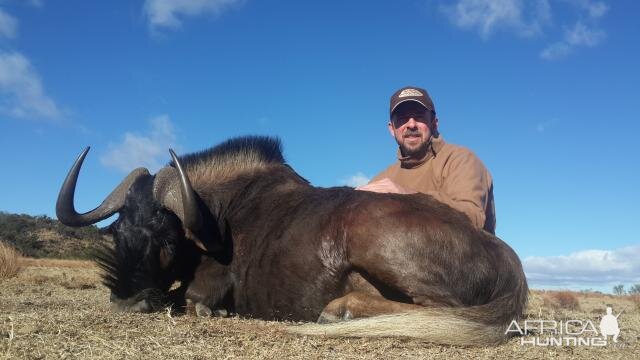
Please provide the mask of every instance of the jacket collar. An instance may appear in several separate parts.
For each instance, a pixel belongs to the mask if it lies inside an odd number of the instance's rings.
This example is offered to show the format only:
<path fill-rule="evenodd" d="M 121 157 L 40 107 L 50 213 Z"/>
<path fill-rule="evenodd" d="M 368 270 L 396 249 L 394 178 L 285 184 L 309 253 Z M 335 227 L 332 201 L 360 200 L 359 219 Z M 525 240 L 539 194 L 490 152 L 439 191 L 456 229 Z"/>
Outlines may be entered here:
<path fill-rule="evenodd" d="M 401 168 L 405 168 L 409 169 L 416 168 L 422 165 L 431 159 L 436 157 L 443 147 L 445 143 L 443 138 L 440 134 L 438 137 L 432 136 L 430 141 L 428 145 L 426 154 L 422 158 L 416 159 L 412 157 L 407 156 L 403 156 L 399 147 L 397 153 L 398 159 L 400 163 Z"/>

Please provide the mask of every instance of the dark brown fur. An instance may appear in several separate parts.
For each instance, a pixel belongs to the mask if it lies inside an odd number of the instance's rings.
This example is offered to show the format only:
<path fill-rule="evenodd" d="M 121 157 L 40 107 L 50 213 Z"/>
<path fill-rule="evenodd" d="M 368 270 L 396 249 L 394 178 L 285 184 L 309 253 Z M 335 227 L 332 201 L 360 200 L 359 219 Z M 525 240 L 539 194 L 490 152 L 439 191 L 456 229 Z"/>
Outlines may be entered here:
<path fill-rule="evenodd" d="M 181 159 L 199 199 L 207 226 L 214 231 L 204 241 L 213 242 L 222 251 L 202 255 L 199 267 L 192 276 L 184 278 L 187 298 L 214 308 L 221 308 L 246 316 L 265 319 L 316 321 L 330 302 L 356 291 L 344 304 L 362 304 L 368 295 L 378 297 L 377 308 L 384 309 L 389 302 L 420 305 L 421 309 L 435 309 L 450 322 L 452 331 L 460 324 L 467 324 L 467 339 L 478 329 L 487 329 L 479 338 L 493 343 L 505 338 L 500 328 L 522 315 L 527 298 L 527 285 L 518 257 L 509 246 L 495 236 L 473 227 L 465 215 L 425 195 L 382 194 L 358 191 L 347 187 L 325 188 L 313 187 L 285 163 L 277 140 L 258 137 L 246 137 L 231 140 L 209 151 L 187 156 Z M 178 253 L 185 242 L 172 243 Z M 440 343 L 447 337 L 429 338 Z M 412 308 L 401 306 L 389 306 L 395 309 Z M 371 314 L 365 308 L 358 313 Z M 465 339 L 462 343 L 477 343 Z"/>
<path fill-rule="evenodd" d="M 388 296 L 426 305 L 467 306 L 484 304 L 505 295 L 512 295 L 516 287 L 522 287 L 524 280 L 517 257 L 506 244 L 488 233 L 475 229 L 463 215 L 425 195 L 398 195 L 361 192 L 348 188 L 318 189 L 296 179 L 291 170 L 281 165 L 273 165 L 268 169 L 245 175 L 207 191 L 198 191 L 204 203 L 229 204 L 220 208 L 232 232 L 233 259 L 229 265 L 220 265 L 234 280 L 235 310 L 241 314 L 270 319 L 288 319 L 315 320 L 324 306 L 331 300 L 344 295 L 350 288 L 349 275 L 355 271 L 382 289 Z M 515 308 L 507 315 L 511 318 L 522 310 L 522 299 L 514 298 Z"/>

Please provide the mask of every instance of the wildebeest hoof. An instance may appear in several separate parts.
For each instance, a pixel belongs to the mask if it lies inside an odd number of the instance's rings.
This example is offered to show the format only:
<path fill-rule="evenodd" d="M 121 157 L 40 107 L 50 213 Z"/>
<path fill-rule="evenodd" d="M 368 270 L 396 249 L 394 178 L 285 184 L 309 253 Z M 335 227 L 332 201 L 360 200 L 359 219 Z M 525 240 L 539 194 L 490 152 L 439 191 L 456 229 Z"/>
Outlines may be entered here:
<path fill-rule="evenodd" d="M 317 321 L 317 323 L 322 324 L 333 323 L 337 322 L 350 320 L 354 318 L 352 314 L 349 310 L 345 310 L 342 316 L 338 316 L 335 314 L 325 311 L 322 312 Z"/>
<path fill-rule="evenodd" d="M 200 317 L 210 317 L 212 314 L 212 310 L 207 306 L 199 302 L 195 304 L 195 311 L 197 316 Z"/>
<path fill-rule="evenodd" d="M 323 312 L 323 314 L 322 312 L 317 320 L 317 323 L 322 324 L 332 323 L 340 321 L 340 318 L 331 313 Z"/>
<path fill-rule="evenodd" d="M 218 317 L 228 317 L 229 315 L 227 310 L 225 309 L 217 309 L 213 311 L 213 316 Z"/>

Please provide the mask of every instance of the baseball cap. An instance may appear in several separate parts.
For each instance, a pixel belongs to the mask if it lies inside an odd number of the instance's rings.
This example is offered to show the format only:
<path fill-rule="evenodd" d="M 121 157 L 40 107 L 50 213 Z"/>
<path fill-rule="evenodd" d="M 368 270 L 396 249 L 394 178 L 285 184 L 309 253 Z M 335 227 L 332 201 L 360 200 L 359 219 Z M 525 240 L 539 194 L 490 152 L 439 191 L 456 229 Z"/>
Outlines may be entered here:
<path fill-rule="evenodd" d="M 427 91 L 418 87 L 408 86 L 400 89 L 393 94 L 390 99 L 390 114 L 402 103 L 409 101 L 414 101 L 420 103 L 424 107 L 429 110 L 433 111 L 435 114 L 435 108 L 433 102 L 430 97 Z"/>

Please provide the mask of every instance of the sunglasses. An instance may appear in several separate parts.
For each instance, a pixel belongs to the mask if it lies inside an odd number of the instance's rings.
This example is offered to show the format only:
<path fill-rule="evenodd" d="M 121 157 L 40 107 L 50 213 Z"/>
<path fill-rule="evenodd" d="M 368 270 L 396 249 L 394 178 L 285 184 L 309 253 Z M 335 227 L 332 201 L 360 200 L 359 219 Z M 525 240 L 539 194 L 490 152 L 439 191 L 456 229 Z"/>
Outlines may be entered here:
<path fill-rule="evenodd" d="M 403 126 L 405 124 L 412 118 L 416 121 L 428 124 L 432 121 L 435 115 L 432 111 L 422 111 L 420 112 L 416 112 L 395 114 L 395 112 L 391 117 L 391 121 L 396 128 Z"/>

